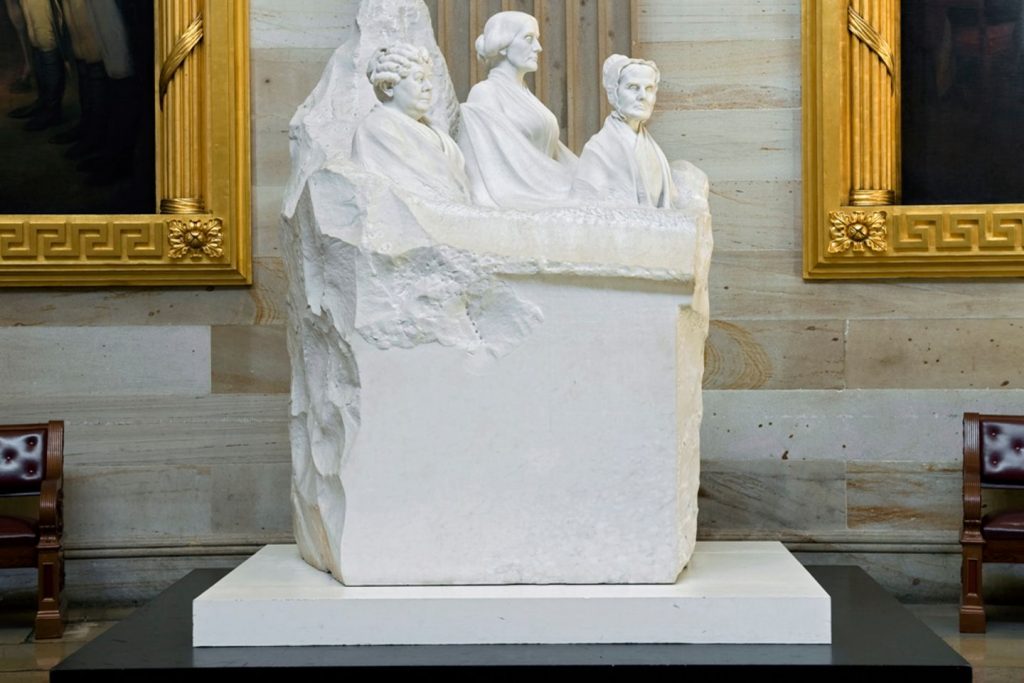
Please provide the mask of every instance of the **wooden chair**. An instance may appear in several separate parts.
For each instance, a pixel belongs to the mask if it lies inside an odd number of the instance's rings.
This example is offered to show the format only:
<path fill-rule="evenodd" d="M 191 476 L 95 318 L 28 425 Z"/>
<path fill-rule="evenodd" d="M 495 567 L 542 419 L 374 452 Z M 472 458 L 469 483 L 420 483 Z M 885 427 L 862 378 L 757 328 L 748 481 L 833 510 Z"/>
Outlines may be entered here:
<path fill-rule="evenodd" d="M 982 633 L 987 629 L 982 594 L 982 563 L 1024 563 L 1024 500 L 1014 509 L 997 511 L 982 517 L 982 491 L 987 488 L 1024 489 L 1024 416 L 1006 416 L 965 413 L 963 424 L 964 445 L 963 450 L 963 527 L 961 535 L 962 555 L 962 592 L 960 612 L 960 632 Z"/>
<path fill-rule="evenodd" d="M 0 498 L 31 496 L 38 498 L 38 513 L 35 519 L 0 514 L 0 568 L 36 567 L 38 571 L 38 608 L 35 624 L 36 638 L 58 638 L 63 633 L 65 612 L 61 594 L 64 581 L 62 535 L 62 520 L 63 421 L 52 421 L 46 424 L 0 426 Z"/>

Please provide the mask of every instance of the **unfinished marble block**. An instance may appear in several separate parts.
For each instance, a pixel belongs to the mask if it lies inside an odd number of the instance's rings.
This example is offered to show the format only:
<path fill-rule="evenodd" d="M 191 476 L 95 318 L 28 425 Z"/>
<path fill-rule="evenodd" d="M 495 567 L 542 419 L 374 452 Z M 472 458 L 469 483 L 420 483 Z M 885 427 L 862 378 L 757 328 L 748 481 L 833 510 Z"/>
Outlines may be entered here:
<path fill-rule="evenodd" d="M 681 207 L 672 210 L 575 207 L 523 210 L 480 207 L 441 195 L 430 196 L 368 170 L 349 157 L 354 130 L 377 102 L 366 78 L 366 63 L 384 40 L 426 47 L 435 66 L 432 117 L 457 138 L 457 105 L 422 2 L 364 2 L 354 38 L 336 52 L 315 91 L 292 120 L 293 174 L 283 212 L 282 241 L 289 279 L 294 526 L 303 559 L 350 585 L 609 583 L 673 583 L 693 551 L 696 528 L 703 346 L 707 331 L 707 273 L 711 248 L 706 176 L 684 161 L 673 166 Z"/>

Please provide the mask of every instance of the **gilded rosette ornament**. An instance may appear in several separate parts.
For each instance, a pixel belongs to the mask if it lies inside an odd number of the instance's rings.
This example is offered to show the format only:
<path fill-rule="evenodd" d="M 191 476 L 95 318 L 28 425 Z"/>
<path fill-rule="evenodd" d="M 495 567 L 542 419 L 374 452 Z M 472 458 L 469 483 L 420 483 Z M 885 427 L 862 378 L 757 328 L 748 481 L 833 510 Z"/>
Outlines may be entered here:
<path fill-rule="evenodd" d="M 168 238 L 171 246 L 169 256 L 176 259 L 190 256 L 194 259 L 204 256 L 211 258 L 219 258 L 224 255 L 223 246 L 223 225 L 221 219 L 217 218 L 204 219 L 173 220 L 168 222 Z"/>
<path fill-rule="evenodd" d="M 886 212 L 834 211 L 829 213 L 831 225 L 830 231 L 831 239 L 827 249 L 828 254 L 838 254 L 850 251 L 863 253 L 866 249 L 875 252 L 884 252 L 887 248 Z"/>

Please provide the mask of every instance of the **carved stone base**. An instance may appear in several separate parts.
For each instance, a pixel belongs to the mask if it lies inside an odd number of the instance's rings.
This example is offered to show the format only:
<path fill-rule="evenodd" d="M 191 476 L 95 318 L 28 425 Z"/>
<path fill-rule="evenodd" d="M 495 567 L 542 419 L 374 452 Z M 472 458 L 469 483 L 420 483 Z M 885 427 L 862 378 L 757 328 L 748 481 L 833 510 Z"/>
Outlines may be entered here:
<path fill-rule="evenodd" d="M 396 587 L 354 588 L 343 586 L 304 564 L 293 546 L 267 546 L 193 601 L 193 645 L 205 646 L 397 645 L 546 643 L 831 643 L 831 598 L 789 552 L 778 542 L 699 542 L 690 564 L 679 583 L 654 586 L 554 586 Z"/>

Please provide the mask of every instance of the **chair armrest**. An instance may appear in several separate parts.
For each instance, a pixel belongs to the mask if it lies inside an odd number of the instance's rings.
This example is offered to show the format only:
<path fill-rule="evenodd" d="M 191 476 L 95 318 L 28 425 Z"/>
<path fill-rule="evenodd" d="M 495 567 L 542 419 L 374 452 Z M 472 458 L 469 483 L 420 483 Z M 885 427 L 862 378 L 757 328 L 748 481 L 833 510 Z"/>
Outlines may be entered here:
<path fill-rule="evenodd" d="M 963 532 L 960 540 L 981 541 L 981 509 L 982 505 L 981 492 L 980 415 L 976 413 L 964 413 L 963 425 Z"/>
<path fill-rule="evenodd" d="M 47 479 L 55 479 L 60 480 L 63 475 L 64 421 L 49 421 L 47 431 L 47 445 L 45 469 Z"/>
<path fill-rule="evenodd" d="M 62 479 L 47 479 L 42 482 L 39 499 L 39 527 L 41 536 L 52 535 L 60 536 L 63 525 Z"/>
<path fill-rule="evenodd" d="M 49 535 L 59 541 L 63 526 L 63 465 L 64 425 L 63 421 L 50 421 L 48 425 L 46 463 L 45 469 L 46 477 L 41 485 L 39 503 L 39 522 L 41 539 Z"/>

